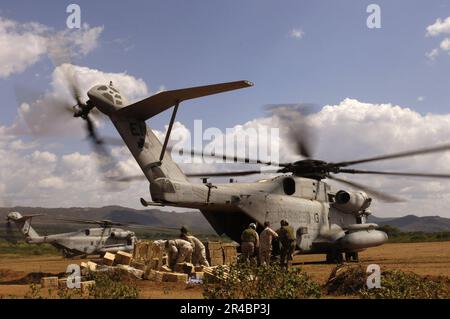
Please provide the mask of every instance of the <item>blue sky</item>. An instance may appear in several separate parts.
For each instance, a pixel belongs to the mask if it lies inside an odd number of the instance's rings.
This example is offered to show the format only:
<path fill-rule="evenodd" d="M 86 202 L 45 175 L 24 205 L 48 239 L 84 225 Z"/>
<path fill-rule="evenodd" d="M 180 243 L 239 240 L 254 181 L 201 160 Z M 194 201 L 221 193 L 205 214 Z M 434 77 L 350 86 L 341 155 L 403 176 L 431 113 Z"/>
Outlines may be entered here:
<path fill-rule="evenodd" d="M 88 23 L 91 29 L 103 27 L 95 41 L 97 46 L 86 55 L 78 54 L 73 64 L 110 73 L 126 73 L 132 76 L 135 86 L 142 78 L 151 94 L 163 87 L 167 90 L 243 79 L 253 81 L 255 87 L 182 103 L 177 119 L 188 129 L 192 129 L 194 120 L 203 119 L 203 127 L 217 127 L 223 130 L 266 116 L 263 106 L 269 104 L 306 102 L 316 104 L 318 113 L 314 125 L 322 136 L 317 156 L 326 160 L 342 160 L 447 142 L 450 135 L 450 23 L 435 36 L 427 36 L 427 27 L 450 16 L 450 3 L 444 0 L 426 1 L 407 0 L 389 1 L 374 0 L 310 1 L 270 1 L 264 0 L 230 1 L 84 1 L 79 1 L 82 23 Z M 78 138 L 67 138 L 59 139 L 59 146 L 53 147 L 50 141 L 25 147 L 19 143 L 0 144 L 0 153 L 9 158 L 0 163 L 0 193 L 22 195 L 20 203 L 53 206 L 121 204 L 138 207 L 138 202 L 129 203 L 129 197 L 148 196 L 148 185 L 139 184 L 120 196 L 102 196 L 97 183 L 90 185 L 89 172 L 83 180 L 77 164 L 82 163 L 90 173 L 89 146 Z M 14 39 L 15 32 L 32 32 L 18 27 L 2 31 L 2 21 L 10 20 L 22 25 L 33 22 L 52 28 L 56 32 L 65 32 L 68 1 L 2 1 L 0 8 L 0 92 L 2 98 L 0 131 L 16 121 L 18 104 L 14 92 L 15 87 L 25 86 L 44 91 L 49 90 L 55 68 L 46 54 L 38 55 L 38 60 L 21 71 L 2 76 L 6 63 L 28 62 L 20 55 L 28 49 L 28 43 L 11 43 L 4 39 Z M 394 180 L 373 177 L 370 181 L 375 186 L 406 195 L 412 202 L 406 206 L 377 206 L 388 210 L 377 215 L 403 214 L 409 212 L 420 214 L 441 213 L 441 200 L 450 206 L 450 183 L 433 181 L 412 183 L 403 179 Z M 385 169 L 448 172 L 449 157 L 443 156 L 379 165 Z M 373 2 L 381 7 L 381 29 L 368 29 L 366 7 Z M 147 122 L 152 127 L 161 131 L 171 115 L 166 112 Z M 101 129 L 103 134 L 116 135 L 111 125 Z M 435 49 L 440 53 L 432 59 L 427 55 Z M 16 168 L 26 170 L 29 177 L 19 172 L 12 174 Z M 336 106 L 326 112 L 320 111 L 324 105 Z M 302 37 L 291 36 L 294 30 L 301 31 Z M 3 55 L 8 50 L 18 54 Z M 346 144 L 336 147 L 336 140 Z M 448 47 L 442 48 L 447 37 Z M 38 192 L 34 184 L 42 185 Z M 31 139 L 18 136 L 26 141 Z"/>
<path fill-rule="evenodd" d="M 77 64 L 112 72 L 126 71 L 136 77 L 144 79 L 151 91 L 163 85 L 168 89 L 247 78 L 255 83 L 254 88 L 199 100 L 185 104 L 179 115 L 179 120 L 189 126 L 193 119 L 203 118 L 208 126 L 229 127 L 262 114 L 262 105 L 273 103 L 311 102 L 320 105 L 339 103 L 346 96 L 373 103 L 387 102 L 410 107 L 422 113 L 430 112 L 439 113 L 447 112 L 450 100 L 448 69 L 450 65 L 450 59 L 441 56 L 431 63 L 424 54 L 439 44 L 437 39 L 425 36 L 425 28 L 439 17 L 445 18 L 450 11 L 448 1 L 377 1 L 381 8 L 382 29 L 370 29 L 366 28 L 366 7 L 371 1 L 142 1 L 115 2 L 95 1 L 77 1 L 82 10 L 82 21 L 94 26 L 104 26 L 99 48 L 83 58 L 77 59 Z M 1 15 L 20 22 L 34 21 L 59 29 L 65 28 L 66 10 L 67 1 L 40 1 L 38 6 L 32 1 L 10 1 L 1 5 Z M 14 119 L 16 104 L 12 85 L 25 81 L 34 87 L 46 86 L 42 78 L 28 81 L 33 73 L 50 74 L 52 67 L 47 58 L 23 73 L 1 80 L 0 92 L 7 110 L 1 121 L 6 124 Z M 300 29 L 305 33 L 300 40 L 289 36 L 292 29 Z M 166 114 L 152 124 L 159 129 L 167 118 Z M 423 95 L 424 101 L 416 100 Z"/>

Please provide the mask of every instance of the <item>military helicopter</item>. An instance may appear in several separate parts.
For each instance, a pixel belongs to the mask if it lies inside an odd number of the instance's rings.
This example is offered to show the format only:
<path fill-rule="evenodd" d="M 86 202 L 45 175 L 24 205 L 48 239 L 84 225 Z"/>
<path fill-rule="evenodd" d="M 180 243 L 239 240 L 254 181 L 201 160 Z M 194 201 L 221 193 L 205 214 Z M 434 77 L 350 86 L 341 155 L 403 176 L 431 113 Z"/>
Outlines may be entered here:
<path fill-rule="evenodd" d="M 342 262 L 344 252 L 347 260 L 358 260 L 358 252 L 367 248 L 381 245 L 387 241 L 387 234 L 377 229 L 377 224 L 367 223 L 372 196 L 391 203 L 399 199 L 364 185 L 336 177 L 337 174 L 367 174 L 443 178 L 450 178 L 450 175 L 375 171 L 347 168 L 352 165 L 450 150 L 450 145 L 446 145 L 356 160 L 335 163 L 312 159 L 306 144 L 297 136 L 298 155 L 306 159 L 288 163 L 277 163 L 233 156 L 208 154 L 195 150 L 190 151 L 192 155 L 216 157 L 223 159 L 234 158 L 235 162 L 260 164 L 279 167 L 271 173 L 281 174 L 273 178 L 247 183 L 192 183 L 187 178 L 196 177 L 239 176 L 261 174 L 260 170 L 228 172 L 205 172 L 198 174 L 185 174 L 172 159 L 168 147 L 171 131 L 181 102 L 187 100 L 253 86 L 250 81 L 237 81 L 161 92 L 133 104 L 128 104 L 125 98 L 112 83 L 96 85 L 87 92 L 88 100 L 84 102 L 79 87 L 74 78 L 68 77 L 72 94 L 76 104 L 73 108 L 73 116 L 86 120 L 89 135 L 96 144 L 102 145 L 103 141 L 98 136 L 90 116 L 91 110 L 100 111 L 109 117 L 149 182 L 152 202 L 141 198 L 143 206 L 169 206 L 199 209 L 218 234 L 225 234 L 239 243 L 241 231 L 251 222 L 255 222 L 260 230 L 265 221 L 270 221 L 273 226 L 286 218 L 296 231 L 297 250 L 303 254 L 326 254 L 328 262 Z M 172 107 L 172 113 L 164 143 L 160 142 L 145 121 Z M 323 180 L 327 178 L 344 184 L 357 190 L 335 189 Z M 129 181 L 136 177 L 122 177 L 114 180 Z"/>
<path fill-rule="evenodd" d="M 61 250 L 64 257 L 69 258 L 78 256 L 97 255 L 101 255 L 107 252 L 128 251 L 132 251 L 136 240 L 135 232 L 117 228 L 117 226 L 126 226 L 125 224 L 104 220 L 99 221 L 74 219 L 57 219 L 60 220 L 89 225 L 97 225 L 100 227 L 94 228 L 88 228 L 74 232 L 65 233 L 41 236 L 35 231 L 31 225 L 32 217 L 43 216 L 39 214 L 22 216 L 19 212 L 12 212 L 7 215 L 7 234 L 10 234 L 11 221 L 15 223 L 17 227 L 25 237 L 26 242 L 30 244 L 36 244 L 49 243 L 59 250 Z"/>

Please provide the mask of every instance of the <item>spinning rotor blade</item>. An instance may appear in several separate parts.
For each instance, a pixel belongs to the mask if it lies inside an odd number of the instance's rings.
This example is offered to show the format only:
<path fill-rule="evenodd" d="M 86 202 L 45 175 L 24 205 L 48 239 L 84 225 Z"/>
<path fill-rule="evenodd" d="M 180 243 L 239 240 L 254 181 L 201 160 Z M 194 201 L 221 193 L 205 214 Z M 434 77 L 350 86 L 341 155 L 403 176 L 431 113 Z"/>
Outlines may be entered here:
<path fill-rule="evenodd" d="M 250 170 L 248 171 L 244 171 L 224 172 L 219 172 L 199 173 L 194 173 L 186 174 L 187 177 L 225 177 L 240 176 L 244 176 L 257 174 L 268 173 L 275 173 L 279 170 L 275 171 L 268 171 L 254 170 Z"/>
<path fill-rule="evenodd" d="M 334 180 L 343 184 L 349 185 L 350 186 L 361 190 L 365 192 L 369 195 L 377 198 L 385 202 L 392 203 L 399 202 L 403 202 L 406 200 L 385 193 L 374 189 L 368 186 L 358 183 L 351 181 L 346 180 L 332 176 L 328 175 L 327 178 Z"/>
<path fill-rule="evenodd" d="M 286 129 L 288 139 L 294 144 L 295 148 L 296 154 L 300 155 L 305 158 L 311 158 L 313 155 L 313 145 L 315 139 L 305 117 L 315 108 L 314 104 L 301 103 L 299 104 L 275 104 L 267 105 L 266 108 L 270 113 L 273 116 L 277 117 L 281 122 L 283 124 L 281 129 Z"/>
<path fill-rule="evenodd" d="M 357 164 L 370 162 L 383 160 L 414 156 L 417 155 L 427 154 L 447 151 L 450 150 L 450 144 L 446 144 L 444 145 L 416 150 L 408 151 L 387 155 L 378 156 L 369 158 L 352 161 L 348 161 L 335 163 L 331 164 L 340 167 L 344 167 Z"/>
<path fill-rule="evenodd" d="M 194 150 L 174 149 L 176 148 L 167 147 L 168 151 L 173 152 L 177 152 L 181 156 L 184 154 L 189 154 L 193 157 L 195 156 L 212 158 L 221 159 L 225 161 L 229 160 L 233 160 L 236 163 L 245 163 L 258 164 L 280 166 L 283 164 L 274 163 L 270 161 L 262 161 L 258 159 L 251 159 L 247 157 L 242 157 L 234 156 L 223 154 L 218 154 L 210 153 L 212 154 L 205 153 L 201 151 Z"/>
<path fill-rule="evenodd" d="M 61 218 L 53 218 L 56 220 L 71 222 L 81 224 L 93 224 L 103 226 L 126 226 L 126 224 L 118 222 L 115 222 L 107 220 L 89 220 L 81 219 Z"/>
<path fill-rule="evenodd" d="M 341 169 L 340 168 L 339 173 L 358 174 L 367 174 L 380 175 L 401 176 L 415 177 L 436 178 L 442 178 L 446 179 L 450 178 L 450 174 L 436 174 L 422 173 L 396 172 L 374 171 L 367 170 L 347 169 Z"/>

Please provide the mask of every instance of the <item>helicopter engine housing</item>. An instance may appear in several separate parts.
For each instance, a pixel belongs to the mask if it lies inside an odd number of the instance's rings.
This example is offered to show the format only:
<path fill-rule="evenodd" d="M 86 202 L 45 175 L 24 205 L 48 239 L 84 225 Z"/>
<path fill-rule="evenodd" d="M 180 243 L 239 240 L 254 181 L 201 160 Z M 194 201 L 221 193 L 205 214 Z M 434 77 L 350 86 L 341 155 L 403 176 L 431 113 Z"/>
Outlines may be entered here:
<path fill-rule="evenodd" d="M 336 193 L 334 206 L 341 211 L 345 213 L 355 213 L 363 211 L 369 207 L 372 199 L 364 192 L 360 191 L 356 192 L 340 190 Z"/>
<path fill-rule="evenodd" d="M 127 238 L 132 236 L 133 235 L 129 232 L 125 231 L 112 231 L 111 233 L 111 237 L 118 238 Z"/>

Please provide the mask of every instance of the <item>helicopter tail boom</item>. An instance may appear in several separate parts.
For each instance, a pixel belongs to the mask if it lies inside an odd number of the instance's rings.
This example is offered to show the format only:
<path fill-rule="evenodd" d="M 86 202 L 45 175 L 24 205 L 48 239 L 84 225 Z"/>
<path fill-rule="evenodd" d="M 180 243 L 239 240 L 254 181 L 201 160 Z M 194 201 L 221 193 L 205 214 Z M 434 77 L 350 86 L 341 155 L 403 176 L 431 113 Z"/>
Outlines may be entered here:
<path fill-rule="evenodd" d="M 37 216 L 41 216 L 40 214 L 30 215 L 26 215 L 22 216 L 20 213 L 16 212 L 12 212 L 8 214 L 7 219 L 8 221 L 12 221 L 16 224 L 17 228 L 21 231 L 23 235 L 25 235 L 27 242 L 29 242 L 37 239 L 41 237 L 38 234 L 31 225 L 31 220 L 32 218 Z"/>

